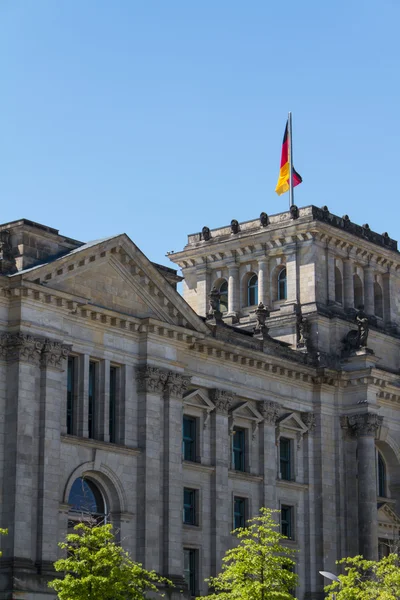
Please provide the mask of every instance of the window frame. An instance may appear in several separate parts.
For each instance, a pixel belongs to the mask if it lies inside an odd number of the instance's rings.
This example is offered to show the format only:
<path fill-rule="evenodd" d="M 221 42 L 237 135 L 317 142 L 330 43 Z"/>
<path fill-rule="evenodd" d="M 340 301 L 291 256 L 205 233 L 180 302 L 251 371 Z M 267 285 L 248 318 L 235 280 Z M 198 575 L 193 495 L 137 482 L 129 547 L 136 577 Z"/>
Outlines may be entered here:
<path fill-rule="evenodd" d="M 277 300 L 281 301 L 283 300 L 287 300 L 287 270 L 286 266 L 283 266 L 279 271 L 277 275 Z M 281 294 L 281 284 L 283 284 L 284 288 L 283 294 Z M 282 277 L 282 275 L 284 272 L 286 276 Z"/>
<path fill-rule="evenodd" d="M 199 526 L 198 515 L 198 502 L 199 490 L 195 488 L 190 488 L 185 486 L 183 489 L 183 525 L 188 526 L 197 527 Z M 185 493 L 190 493 L 192 497 L 192 501 L 189 503 L 185 502 Z M 190 511 L 191 517 L 190 521 L 186 520 L 187 510 L 187 506 Z"/>
<path fill-rule="evenodd" d="M 246 497 L 234 495 L 233 498 L 233 529 L 242 528 L 246 526 L 247 517 L 248 513 L 248 498 Z M 239 501 L 243 510 L 242 513 L 236 511 L 236 502 Z M 241 524 L 236 524 L 236 518 L 237 514 L 241 520 Z"/>
<path fill-rule="evenodd" d="M 218 287 L 218 290 L 220 294 L 219 307 L 220 312 L 224 313 L 228 312 L 229 302 L 229 284 L 228 282 L 225 278 L 220 284 Z M 222 296 L 226 297 L 226 304 L 224 301 L 222 304 Z M 226 290 L 222 291 L 223 286 L 226 286 Z M 222 307 L 227 307 L 223 309 L 222 308 Z"/>
<path fill-rule="evenodd" d="M 117 443 L 117 435 L 118 431 L 117 422 L 117 414 L 118 392 L 119 384 L 118 386 L 119 371 L 119 367 L 115 365 L 110 365 L 109 374 L 109 406 L 108 425 L 109 443 Z"/>
<path fill-rule="evenodd" d="M 258 278 L 257 274 L 253 273 L 252 273 L 248 279 L 246 289 L 247 287 L 247 306 L 249 307 L 258 305 Z M 252 298 L 252 293 L 254 296 L 254 298 Z M 255 279 L 254 283 L 251 282 Z"/>
<path fill-rule="evenodd" d="M 377 448 L 377 459 L 376 463 L 377 477 L 377 493 L 378 497 L 387 498 L 387 468 L 386 463 L 380 451 Z M 383 469 L 380 468 L 382 465 Z"/>
<path fill-rule="evenodd" d="M 295 521 L 294 517 L 295 511 L 295 505 L 284 504 L 282 503 L 280 507 L 280 531 L 283 536 L 285 536 L 287 541 L 296 541 L 295 530 Z M 287 517 L 283 520 L 283 511 L 288 512 L 289 514 L 289 520 Z M 283 531 L 284 523 L 288 526 L 287 533 Z"/>
<path fill-rule="evenodd" d="M 187 414 L 183 414 L 182 421 L 182 460 L 190 462 L 198 462 L 198 433 L 199 427 L 198 423 L 199 421 L 198 417 L 191 415 Z M 187 458 L 186 451 L 187 445 L 185 437 L 185 420 L 193 423 L 193 434 L 191 438 L 187 437 L 188 444 L 192 444 L 192 450 L 191 454 L 192 458 Z"/>
<path fill-rule="evenodd" d="M 247 468 L 247 434 L 247 429 L 243 427 L 235 426 L 232 431 L 231 454 L 232 470 L 240 472 L 246 472 Z M 241 434 L 242 443 L 240 447 L 235 445 L 235 440 L 238 440 L 237 433 Z M 240 459 L 240 468 L 237 468 L 236 458 L 239 452 Z"/>
<path fill-rule="evenodd" d="M 294 481 L 294 448 L 293 439 L 282 435 L 279 439 L 279 479 L 285 481 Z M 282 442 L 287 443 L 287 447 L 289 451 L 289 455 L 288 458 L 282 458 Z M 283 477 L 282 463 L 287 465 L 287 468 L 289 472 L 289 477 Z"/>
<path fill-rule="evenodd" d="M 183 551 L 184 554 L 183 559 L 183 572 L 184 578 L 188 586 L 189 591 L 192 597 L 198 595 L 199 567 L 199 551 L 197 548 L 193 548 L 184 546 Z M 185 557 L 188 555 L 189 559 L 189 570 L 185 569 L 186 563 Z M 189 574 L 189 578 L 185 577 L 187 572 Z"/>
<path fill-rule="evenodd" d="M 68 356 L 67 373 L 67 394 L 66 417 L 66 433 L 73 436 L 76 432 L 75 421 L 76 423 L 76 412 L 77 408 L 76 404 L 77 396 L 76 394 L 77 390 L 77 371 L 76 356 Z"/>
<path fill-rule="evenodd" d="M 89 360 L 88 382 L 88 386 L 87 390 L 88 396 L 87 419 L 87 423 L 88 439 L 96 439 L 96 416 L 97 418 L 96 409 L 96 400 L 97 392 L 98 384 L 97 386 L 98 372 L 98 362 L 93 360 Z"/>

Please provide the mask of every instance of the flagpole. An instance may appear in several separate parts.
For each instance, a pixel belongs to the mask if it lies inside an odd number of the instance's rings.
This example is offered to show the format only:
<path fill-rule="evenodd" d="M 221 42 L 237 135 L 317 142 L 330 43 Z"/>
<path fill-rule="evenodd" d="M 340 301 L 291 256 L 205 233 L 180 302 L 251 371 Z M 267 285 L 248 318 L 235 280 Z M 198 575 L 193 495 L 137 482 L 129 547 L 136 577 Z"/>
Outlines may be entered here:
<path fill-rule="evenodd" d="M 289 203 L 290 207 L 294 205 L 293 177 L 293 161 L 292 138 L 292 114 L 290 111 L 288 114 L 288 123 L 289 145 Z"/>

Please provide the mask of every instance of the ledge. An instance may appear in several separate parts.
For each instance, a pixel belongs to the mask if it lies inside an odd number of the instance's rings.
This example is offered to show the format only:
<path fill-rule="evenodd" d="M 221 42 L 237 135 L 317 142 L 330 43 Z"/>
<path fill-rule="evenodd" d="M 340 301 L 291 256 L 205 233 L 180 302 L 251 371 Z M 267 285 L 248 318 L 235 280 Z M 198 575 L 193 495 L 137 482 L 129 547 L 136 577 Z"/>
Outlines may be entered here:
<path fill-rule="evenodd" d="M 276 479 L 276 486 L 294 490 L 301 490 L 303 491 L 308 489 L 309 488 L 308 484 L 298 482 L 294 481 L 289 481 L 280 479 Z"/>
<path fill-rule="evenodd" d="M 61 441 L 65 443 L 74 445 L 83 446 L 89 448 L 93 448 L 109 452 L 113 452 L 119 454 L 131 455 L 136 456 L 142 453 L 139 448 L 132 448 L 127 446 L 115 444 L 110 442 L 106 442 L 98 440 L 80 437 L 72 435 L 66 434 L 61 436 Z"/>
<path fill-rule="evenodd" d="M 260 482 L 264 480 L 263 476 L 257 475 L 247 472 L 241 471 L 237 471 L 230 469 L 229 468 L 228 474 L 229 478 L 247 481 L 250 482 Z"/>
<path fill-rule="evenodd" d="M 182 461 L 182 463 L 183 467 L 188 468 L 186 469 L 197 471 L 211 473 L 215 471 L 215 467 L 214 466 L 202 464 L 198 462 L 184 461 Z"/>

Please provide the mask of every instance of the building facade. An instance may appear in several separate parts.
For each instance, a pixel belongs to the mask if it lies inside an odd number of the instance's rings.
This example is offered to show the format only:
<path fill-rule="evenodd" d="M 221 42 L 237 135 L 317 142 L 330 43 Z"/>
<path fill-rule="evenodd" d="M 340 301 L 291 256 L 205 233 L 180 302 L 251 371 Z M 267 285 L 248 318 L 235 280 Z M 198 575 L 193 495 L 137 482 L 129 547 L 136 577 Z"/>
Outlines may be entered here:
<path fill-rule="evenodd" d="M 57 544 L 79 518 L 111 519 L 134 559 L 172 579 L 176 586 L 172 599 L 207 593 L 206 577 L 218 573 L 224 553 L 236 541 L 230 532 L 265 506 L 277 509 L 286 543 L 297 550 L 298 598 L 319 598 L 324 584 L 318 570 L 336 571 L 335 560 L 359 553 L 372 559 L 397 547 L 400 523 L 400 374 L 399 255 L 395 241 L 313 205 L 239 224 L 234 219 L 229 226 L 190 235 L 183 251 L 168 255 L 183 271 L 183 297 L 175 290 L 180 278 L 174 270 L 150 262 L 125 234 L 85 244 L 60 235 L 57 230 L 26 220 L 0 225 L 0 436 L 1 526 L 10 530 L 1 540 L 0 597 L 42 600 L 51 594 L 46 582 L 54 576 L 52 565 L 59 554 Z"/>

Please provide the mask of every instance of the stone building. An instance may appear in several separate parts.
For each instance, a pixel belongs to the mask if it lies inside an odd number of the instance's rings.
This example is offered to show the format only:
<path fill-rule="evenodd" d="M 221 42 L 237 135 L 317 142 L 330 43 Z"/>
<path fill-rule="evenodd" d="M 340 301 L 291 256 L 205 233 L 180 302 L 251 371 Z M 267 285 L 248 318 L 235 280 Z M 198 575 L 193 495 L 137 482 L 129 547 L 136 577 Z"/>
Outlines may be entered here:
<path fill-rule="evenodd" d="M 336 571 L 335 559 L 360 552 L 372 559 L 398 545 L 400 522 L 400 374 L 399 255 L 396 241 L 312 205 L 243 223 L 233 220 L 229 226 L 190 235 L 185 249 L 169 256 L 183 270 L 183 299 L 177 291 L 177 271 L 150 262 L 125 234 L 85 244 L 61 235 L 57 230 L 24 219 L 0 225 L 0 444 L 1 526 L 10 528 L 8 536 L 1 538 L 0 597 L 42 600 L 50 595 L 46 585 L 58 552 L 57 543 L 78 518 L 106 518 L 114 523 L 134 559 L 170 578 L 178 585 L 171 599 L 208 591 L 203 579 L 219 571 L 224 552 L 235 542 L 230 532 L 265 505 L 280 510 L 280 525 L 289 545 L 298 549 L 299 598 L 320 598 L 324 582 L 318 570 Z"/>

